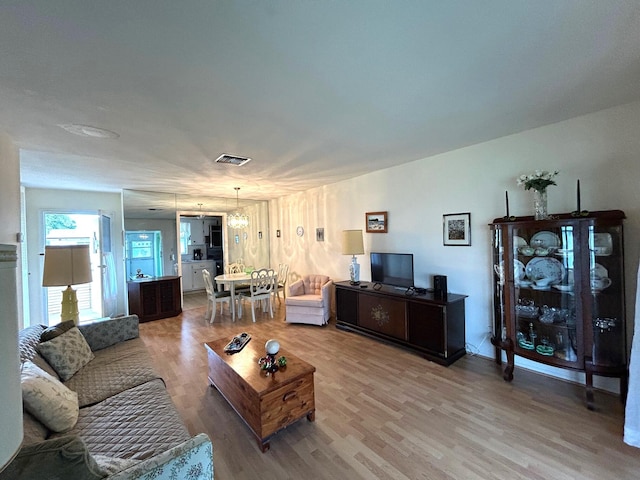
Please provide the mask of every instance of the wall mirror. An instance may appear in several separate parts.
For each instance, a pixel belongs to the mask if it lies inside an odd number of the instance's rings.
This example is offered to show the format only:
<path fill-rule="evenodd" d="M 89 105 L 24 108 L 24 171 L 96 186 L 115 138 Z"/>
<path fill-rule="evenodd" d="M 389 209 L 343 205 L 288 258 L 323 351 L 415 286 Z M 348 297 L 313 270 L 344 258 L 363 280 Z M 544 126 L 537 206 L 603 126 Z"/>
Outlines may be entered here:
<path fill-rule="evenodd" d="M 147 276 L 176 275 L 180 272 L 183 276 L 183 285 L 186 278 L 186 266 L 199 258 L 205 260 L 220 257 L 219 269 L 231 262 L 241 261 L 248 267 L 260 268 L 270 266 L 268 220 L 268 202 L 245 199 L 215 197 L 130 190 L 124 189 L 123 194 L 123 216 L 127 234 L 125 255 L 128 280 L 139 274 Z M 238 212 L 248 216 L 250 222 L 246 228 L 232 229 L 227 226 L 227 216 Z M 181 240 L 188 229 L 190 238 Z"/>

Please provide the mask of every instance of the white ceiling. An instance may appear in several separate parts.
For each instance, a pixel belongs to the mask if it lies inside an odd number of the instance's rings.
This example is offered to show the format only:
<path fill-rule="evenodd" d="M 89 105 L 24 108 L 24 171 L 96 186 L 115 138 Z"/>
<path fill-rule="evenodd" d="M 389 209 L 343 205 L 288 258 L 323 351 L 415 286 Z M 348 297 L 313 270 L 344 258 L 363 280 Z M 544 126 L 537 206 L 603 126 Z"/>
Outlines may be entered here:
<path fill-rule="evenodd" d="M 432 0 L 428 1 L 324 0 L 215 1 L 117 0 L 94 2 L 83 0 L 2 0 L 0 7 L 0 125 L 21 149 L 22 180 L 26 186 L 114 191 L 122 188 L 235 197 L 234 186 L 241 186 L 240 198 L 269 199 L 640 99 L 640 0 Z M 59 124 L 88 124 L 120 133 L 117 139 L 82 138 L 64 131 Z M 252 157 L 252 161 L 240 168 L 212 164 L 222 152 Z"/>

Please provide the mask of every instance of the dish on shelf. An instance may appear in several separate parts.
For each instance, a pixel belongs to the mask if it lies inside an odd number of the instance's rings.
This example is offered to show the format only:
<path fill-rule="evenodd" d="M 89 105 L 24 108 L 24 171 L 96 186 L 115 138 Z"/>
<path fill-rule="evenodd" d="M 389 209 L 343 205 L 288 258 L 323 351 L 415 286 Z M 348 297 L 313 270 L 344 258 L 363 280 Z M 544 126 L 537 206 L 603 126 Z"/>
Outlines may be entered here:
<path fill-rule="evenodd" d="M 573 250 L 571 249 L 558 249 L 556 250 L 555 250 L 554 254 L 558 256 L 565 257 L 572 256 L 573 254 Z"/>
<path fill-rule="evenodd" d="M 514 253 L 517 253 L 520 248 L 523 247 L 527 247 L 528 245 L 525 239 L 519 236 L 514 236 L 513 239 L 513 245 Z"/>
<path fill-rule="evenodd" d="M 534 343 L 526 340 L 521 339 L 519 340 L 518 341 L 518 345 L 522 348 L 528 350 L 533 350 L 534 348 Z"/>
<path fill-rule="evenodd" d="M 600 278 L 609 278 L 608 271 L 605 267 L 598 263 L 595 263 L 594 266 L 590 271 L 591 277 Z"/>
<path fill-rule="evenodd" d="M 530 279 L 551 278 L 550 284 L 552 285 L 559 284 L 565 276 L 566 270 L 562 263 L 554 258 L 548 257 L 535 257 L 528 262 L 525 268 L 525 274 Z"/>
<path fill-rule="evenodd" d="M 526 245 L 525 246 L 519 247 L 517 250 L 520 254 L 528 256 L 532 256 L 534 254 L 535 250 L 534 248 Z"/>
<path fill-rule="evenodd" d="M 546 345 L 537 345 L 535 349 L 537 353 L 541 355 L 548 356 L 552 356 L 554 352 L 554 348 L 552 346 Z"/>
<path fill-rule="evenodd" d="M 612 236 L 608 233 L 594 233 L 592 238 L 589 239 L 589 246 L 590 250 L 594 252 L 596 256 L 606 256 L 611 255 L 613 248 Z"/>
<path fill-rule="evenodd" d="M 520 282 L 524 279 L 525 275 L 525 266 L 522 262 L 518 260 L 514 260 L 514 279 L 516 282 Z"/>
<path fill-rule="evenodd" d="M 550 286 L 549 285 L 545 286 L 541 286 L 533 284 L 531 288 L 533 288 L 535 290 L 550 290 Z"/>
<path fill-rule="evenodd" d="M 568 292 L 573 291 L 574 287 L 574 285 L 567 285 L 557 284 L 552 286 L 555 288 L 563 292 Z"/>
<path fill-rule="evenodd" d="M 534 234 L 531 238 L 530 242 L 531 246 L 535 247 L 554 248 L 560 247 L 561 243 L 560 239 L 555 233 L 548 231 L 541 231 Z"/>
<path fill-rule="evenodd" d="M 516 280 L 516 285 L 520 287 L 529 287 L 533 284 L 532 283 L 530 280 L 526 279 Z"/>
<path fill-rule="evenodd" d="M 518 260 L 514 260 L 514 281 L 517 283 L 521 282 L 525 276 L 525 267 L 523 263 Z M 504 262 L 502 261 L 498 264 L 494 265 L 494 270 L 499 280 L 499 284 L 504 284 Z"/>

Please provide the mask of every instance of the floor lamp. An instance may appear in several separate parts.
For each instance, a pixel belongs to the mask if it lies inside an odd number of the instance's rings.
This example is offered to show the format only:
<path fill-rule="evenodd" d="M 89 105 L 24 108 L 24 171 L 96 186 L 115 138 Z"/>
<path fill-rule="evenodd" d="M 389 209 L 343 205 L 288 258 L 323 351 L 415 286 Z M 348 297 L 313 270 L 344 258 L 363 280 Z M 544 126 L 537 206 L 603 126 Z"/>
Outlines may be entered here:
<path fill-rule="evenodd" d="M 57 286 L 68 286 L 62 293 L 61 312 L 61 321 L 73 320 L 77 326 L 79 319 L 79 313 L 76 292 L 71 286 L 92 282 L 89 248 L 89 245 L 67 245 L 65 246 L 45 246 L 44 272 L 42 285 L 46 287 Z"/>
<path fill-rule="evenodd" d="M 356 255 L 364 254 L 362 230 L 344 230 L 342 238 L 342 254 L 347 255 L 352 255 L 352 262 L 349 267 L 350 277 L 350 282 L 353 286 L 359 284 L 360 274 L 360 266 L 357 262 Z"/>

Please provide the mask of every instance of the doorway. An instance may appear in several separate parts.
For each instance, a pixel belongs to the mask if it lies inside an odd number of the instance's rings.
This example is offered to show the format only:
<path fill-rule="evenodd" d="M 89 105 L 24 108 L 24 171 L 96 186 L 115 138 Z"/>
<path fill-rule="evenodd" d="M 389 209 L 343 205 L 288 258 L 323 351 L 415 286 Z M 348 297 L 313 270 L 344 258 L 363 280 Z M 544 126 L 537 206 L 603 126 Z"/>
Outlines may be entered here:
<path fill-rule="evenodd" d="M 103 317 L 108 314 L 105 310 L 105 298 L 109 297 L 111 288 L 105 280 L 108 263 L 103 261 L 102 239 L 105 239 L 106 255 L 110 255 L 110 220 L 109 216 L 102 214 L 57 212 L 43 212 L 44 228 L 44 245 L 89 245 L 92 276 L 92 283 L 73 286 L 77 293 L 80 322 Z M 50 326 L 60 322 L 62 291 L 67 287 L 42 287 L 45 289 L 44 302 L 45 317 Z"/>

